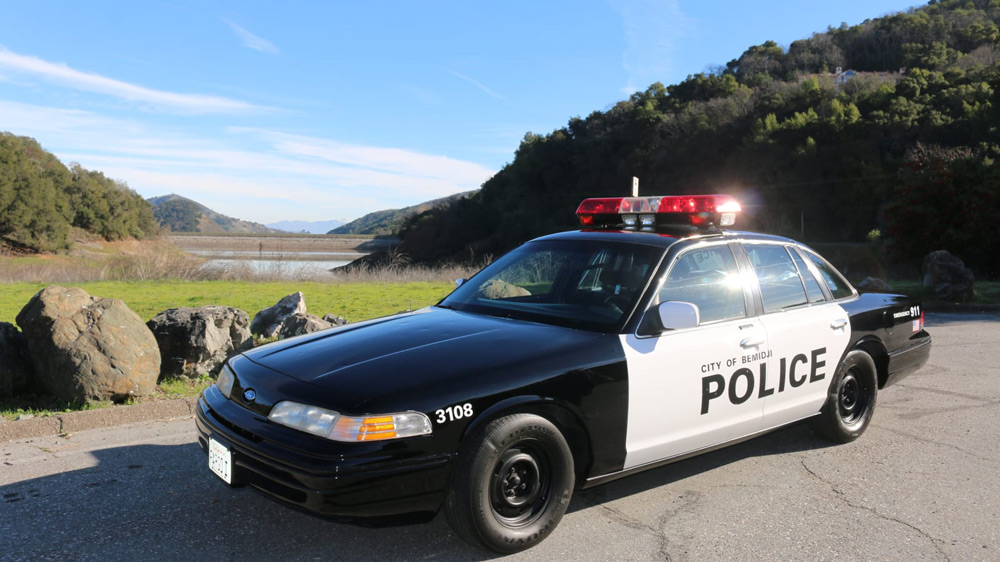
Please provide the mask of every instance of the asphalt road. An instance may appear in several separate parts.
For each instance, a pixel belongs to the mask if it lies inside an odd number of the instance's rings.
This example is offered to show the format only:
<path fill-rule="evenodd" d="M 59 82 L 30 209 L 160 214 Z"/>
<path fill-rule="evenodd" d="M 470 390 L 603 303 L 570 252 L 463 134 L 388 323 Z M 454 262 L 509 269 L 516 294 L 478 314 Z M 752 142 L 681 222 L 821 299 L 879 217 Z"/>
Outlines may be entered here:
<path fill-rule="evenodd" d="M 641 474 L 577 494 L 557 531 L 539 546 L 509 559 L 554 560 L 1000 560 L 1000 316 L 940 314 L 927 317 L 935 343 L 928 367 L 881 394 L 872 427 L 855 443 L 834 447 L 813 437 L 805 425 L 791 427 L 749 442 Z M 456 539 L 441 515 L 428 524 L 388 528 L 361 528 L 320 520 L 278 505 L 250 489 L 230 490 L 207 470 L 205 457 L 197 446 L 191 417 L 0 444 L 0 560 L 315 560 L 479 560 L 493 557 Z"/>

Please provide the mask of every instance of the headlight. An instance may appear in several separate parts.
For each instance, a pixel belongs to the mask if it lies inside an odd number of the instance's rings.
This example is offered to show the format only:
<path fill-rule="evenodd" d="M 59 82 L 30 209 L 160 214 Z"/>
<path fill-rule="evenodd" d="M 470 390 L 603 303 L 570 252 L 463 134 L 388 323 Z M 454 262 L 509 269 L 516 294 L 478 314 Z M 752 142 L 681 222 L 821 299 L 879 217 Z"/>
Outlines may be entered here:
<path fill-rule="evenodd" d="M 394 439 L 428 434 L 432 432 L 431 422 L 425 414 L 413 411 L 393 414 L 359 417 L 343 416 L 331 410 L 283 400 L 274 406 L 268 416 L 270 421 L 335 441 L 350 442 Z"/>
<path fill-rule="evenodd" d="M 218 389 L 226 398 L 230 398 L 235 379 L 234 375 L 228 367 L 224 365 L 218 376 L 216 383 Z"/>

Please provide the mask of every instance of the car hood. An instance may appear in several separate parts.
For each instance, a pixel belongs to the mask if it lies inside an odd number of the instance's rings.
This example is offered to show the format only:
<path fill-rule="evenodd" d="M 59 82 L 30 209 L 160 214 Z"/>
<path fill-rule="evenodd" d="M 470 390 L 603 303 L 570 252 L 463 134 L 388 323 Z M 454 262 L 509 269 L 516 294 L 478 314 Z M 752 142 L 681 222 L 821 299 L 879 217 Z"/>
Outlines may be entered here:
<path fill-rule="evenodd" d="M 414 312 L 342 327 L 277 342 L 245 352 L 244 356 L 253 362 L 315 387 L 318 394 L 334 400 L 337 407 L 362 408 L 396 395 L 418 396 L 434 385 L 441 392 L 458 394 L 471 388 L 496 387 L 542 369 L 553 369 L 555 364 L 572 369 L 574 350 L 584 349 L 602 334 L 517 320 L 487 316 L 432 307 Z M 492 372 L 506 373 L 505 380 L 491 384 L 482 378 Z"/>

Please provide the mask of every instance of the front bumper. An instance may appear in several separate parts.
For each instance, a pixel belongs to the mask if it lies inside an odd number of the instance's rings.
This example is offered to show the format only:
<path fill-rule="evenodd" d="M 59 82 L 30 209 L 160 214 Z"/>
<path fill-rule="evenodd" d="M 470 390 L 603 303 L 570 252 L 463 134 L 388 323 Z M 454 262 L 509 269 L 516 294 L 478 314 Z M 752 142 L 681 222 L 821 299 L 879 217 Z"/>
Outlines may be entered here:
<path fill-rule="evenodd" d="M 196 409 L 196 422 L 200 447 L 207 452 L 209 436 L 225 445 L 232 451 L 233 486 L 249 485 L 277 500 L 320 515 L 341 518 L 378 518 L 415 513 L 435 513 L 442 504 L 454 453 L 394 458 L 389 454 L 371 461 L 371 455 L 323 455 L 307 452 L 304 448 L 280 442 L 259 429 L 274 431 L 274 424 L 225 398 L 214 385 L 203 391 Z"/>

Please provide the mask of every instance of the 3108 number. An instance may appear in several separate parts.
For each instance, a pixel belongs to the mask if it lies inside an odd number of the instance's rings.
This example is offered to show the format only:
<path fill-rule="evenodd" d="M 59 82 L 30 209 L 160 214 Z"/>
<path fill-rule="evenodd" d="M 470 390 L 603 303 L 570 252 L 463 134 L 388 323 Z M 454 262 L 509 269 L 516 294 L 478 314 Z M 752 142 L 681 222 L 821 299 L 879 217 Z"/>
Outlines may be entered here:
<path fill-rule="evenodd" d="M 440 424 L 452 421 L 456 421 L 465 418 L 471 417 L 474 413 L 472 405 L 469 403 L 458 405 L 456 405 L 442 409 L 438 409 L 435 413 L 437 417 L 436 421 Z"/>

